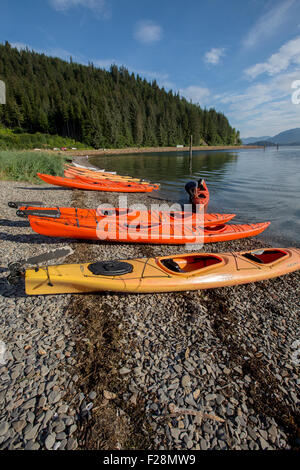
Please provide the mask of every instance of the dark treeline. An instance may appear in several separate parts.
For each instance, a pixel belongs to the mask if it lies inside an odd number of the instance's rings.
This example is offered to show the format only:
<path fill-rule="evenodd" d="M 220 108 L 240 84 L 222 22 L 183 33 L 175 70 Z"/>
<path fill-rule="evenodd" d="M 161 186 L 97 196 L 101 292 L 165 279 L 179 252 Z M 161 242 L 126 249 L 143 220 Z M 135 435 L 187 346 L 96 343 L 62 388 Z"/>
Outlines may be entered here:
<path fill-rule="evenodd" d="M 154 81 L 150 83 L 124 68 L 112 65 L 109 72 L 95 67 L 92 63 L 87 66 L 65 61 L 27 50 L 18 50 L 7 43 L 0 45 L 0 79 L 6 82 L 7 96 L 7 104 L 0 107 L 0 124 L 9 128 L 18 129 L 31 133 L 39 132 L 69 137 L 97 148 L 121 148 L 133 146 L 174 146 L 178 144 L 188 145 L 192 133 L 194 145 L 200 145 L 205 142 L 210 145 L 226 144 L 227 145 L 240 144 L 239 132 L 230 126 L 226 117 L 212 109 L 207 110 L 189 102 L 171 91 L 167 92 Z"/>

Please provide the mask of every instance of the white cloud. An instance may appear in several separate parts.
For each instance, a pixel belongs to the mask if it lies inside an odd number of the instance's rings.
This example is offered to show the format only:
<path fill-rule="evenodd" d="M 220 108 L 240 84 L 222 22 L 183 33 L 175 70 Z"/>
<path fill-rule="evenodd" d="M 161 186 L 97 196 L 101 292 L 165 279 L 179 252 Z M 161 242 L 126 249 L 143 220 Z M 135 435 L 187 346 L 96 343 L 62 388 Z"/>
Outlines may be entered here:
<path fill-rule="evenodd" d="M 224 56 L 225 50 L 224 48 L 212 48 L 210 51 L 206 52 L 205 57 L 204 55 L 204 60 L 208 63 L 213 65 L 217 65 L 222 57 Z"/>
<path fill-rule="evenodd" d="M 137 24 L 134 32 L 134 36 L 137 41 L 147 44 L 152 44 L 150 43 L 158 42 L 162 37 L 162 27 L 152 22 L 153 21 L 146 21 L 141 21 Z"/>
<path fill-rule="evenodd" d="M 249 48 L 261 43 L 263 40 L 276 34 L 276 32 L 281 25 L 286 21 L 290 12 L 291 7 L 295 4 L 295 0 L 287 0 L 278 3 L 266 13 L 259 18 L 252 28 L 248 33 L 243 42 L 243 47 Z"/>
<path fill-rule="evenodd" d="M 296 105 L 292 103 L 292 83 L 299 78 L 299 72 L 293 71 L 270 77 L 267 81 L 258 83 L 247 87 L 243 92 L 235 93 L 227 93 L 222 96 L 219 95 L 214 105 L 219 108 L 224 105 L 226 115 L 229 119 L 231 124 L 240 130 L 242 136 L 257 135 L 274 135 L 286 129 L 299 127 L 299 119 L 300 105 Z"/>
<path fill-rule="evenodd" d="M 207 99 L 210 95 L 210 91 L 208 88 L 192 85 L 184 89 L 180 89 L 179 91 L 181 95 L 183 95 L 186 99 L 190 100 L 194 103 L 198 104 L 203 105 L 207 103 Z"/>
<path fill-rule="evenodd" d="M 60 11 L 66 11 L 73 7 L 80 6 L 85 7 L 98 13 L 107 14 L 107 9 L 106 11 L 107 5 L 106 0 L 49 0 L 50 3 L 55 10 Z"/>
<path fill-rule="evenodd" d="M 266 73 L 270 75 L 274 75 L 280 72 L 287 70 L 290 65 L 295 64 L 300 65 L 300 36 L 286 43 L 274 54 L 264 63 L 258 63 L 251 67 L 245 70 L 246 75 L 251 78 L 255 78 L 261 74 Z"/>

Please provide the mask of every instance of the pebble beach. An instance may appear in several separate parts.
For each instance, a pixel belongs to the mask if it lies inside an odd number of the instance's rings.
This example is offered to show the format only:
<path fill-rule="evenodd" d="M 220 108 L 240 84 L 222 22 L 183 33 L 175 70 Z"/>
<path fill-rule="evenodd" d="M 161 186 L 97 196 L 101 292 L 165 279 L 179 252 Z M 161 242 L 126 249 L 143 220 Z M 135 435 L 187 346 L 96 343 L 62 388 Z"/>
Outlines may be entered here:
<path fill-rule="evenodd" d="M 300 448 L 299 379 L 300 352 L 299 295 L 299 272 L 259 283 L 202 291 L 159 294 L 114 294 L 26 296 L 22 279 L 17 286 L 8 285 L 7 280 L 7 263 L 69 245 L 74 253 L 61 262 L 67 263 L 166 255 L 183 251 L 183 246 L 173 246 L 88 242 L 44 237 L 33 232 L 27 220 L 16 217 L 15 210 L 7 206 L 7 201 L 40 201 L 50 206 L 65 206 L 95 208 L 101 203 L 118 204 L 118 194 L 64 189 L 48 185 L 2 181 L 0 187 L 0 313 L 2 354 L 0 358 L 0 449 L 51 450 L 97 449 L 104 450 L 150 449 L 155 450 L 287 450 Z M 228 242 L 203 245 L 204 252 L 236 251 L 267 246 L 257 237 Z M 155 195 L 129 194 L 128 204 L 141 203 L 151 206 Z"/>

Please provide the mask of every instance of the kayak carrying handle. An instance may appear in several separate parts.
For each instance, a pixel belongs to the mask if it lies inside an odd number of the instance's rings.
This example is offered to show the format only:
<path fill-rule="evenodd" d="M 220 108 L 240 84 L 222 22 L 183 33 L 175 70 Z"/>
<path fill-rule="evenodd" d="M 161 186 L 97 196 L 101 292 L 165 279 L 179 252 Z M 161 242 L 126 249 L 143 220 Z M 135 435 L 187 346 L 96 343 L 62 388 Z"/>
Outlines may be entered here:
<path fill-rule="evenodd" d="M 20 210 L 19 209 L 16 211 L 16 215 L 21 218 L 26 218 L 27 216 L 25 212 L 26 211 Z"/>
<path fill-rule="evenodd" d="M 17 209 L 18 207 L 27 206 L 27 207 L 29 206 L 33 207 L 38 206 L 43 206 L 44 204 L 43 202 L 35 201 L 11 201 L 7 203 L 9 207 Z"/>
<path fill-rule="evenodd" d="M 61 213 L 59 209 L 48 209 L 50 210 L 44 209 L 27 209 L 25 210 L 17 210 L 16 215 L 24 218 L 29 216 L 30 215 L 38 217 L 55 218 L 59 218 L 61 217 Z"/>

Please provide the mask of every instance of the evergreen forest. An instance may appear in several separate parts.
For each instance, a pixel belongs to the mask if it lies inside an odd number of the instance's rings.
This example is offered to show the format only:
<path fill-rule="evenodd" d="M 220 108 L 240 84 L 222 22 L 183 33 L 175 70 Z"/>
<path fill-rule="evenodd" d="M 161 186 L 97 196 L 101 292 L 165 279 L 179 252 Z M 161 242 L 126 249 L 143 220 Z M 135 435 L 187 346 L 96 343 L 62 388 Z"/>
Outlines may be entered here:
<path fill-rule="evenodd" d="M 109 71 L 95 67 L 92 63 L 84 65 L 73 62 L 71 56 L 69 62 L 28 50 L 17 50 L 7 42 L 0 45 L 0 79 L 6 83 L 6 105 L 0 105 L 0 127 L 12 130 L 16 134 L 44 134 L 63 137 L 96 148 L 154 147 L 184 145 L 189 145 L 191 134 L 193 138 L 193 145 L 230 145 L 241 144 L 239 131 L 231 127 L 226 116 L 214 109 L 202 109 L 199 105 L 191 103 L 177 93 L 160 88 L 156 81 L 148 81 L 122 67 L 112 65 Z"/>

